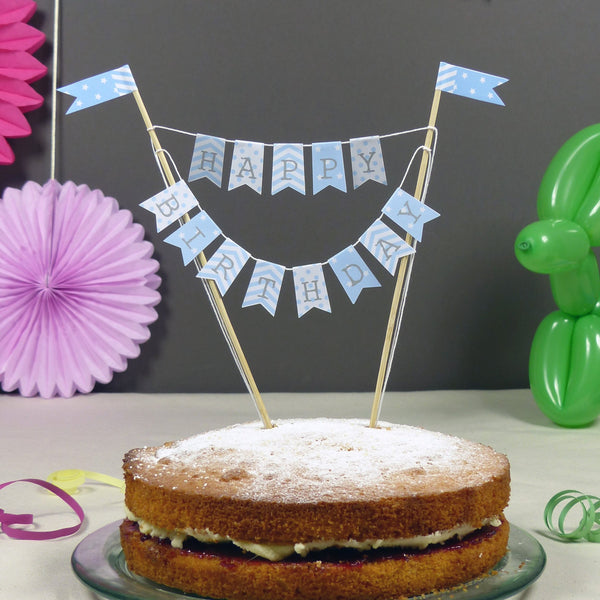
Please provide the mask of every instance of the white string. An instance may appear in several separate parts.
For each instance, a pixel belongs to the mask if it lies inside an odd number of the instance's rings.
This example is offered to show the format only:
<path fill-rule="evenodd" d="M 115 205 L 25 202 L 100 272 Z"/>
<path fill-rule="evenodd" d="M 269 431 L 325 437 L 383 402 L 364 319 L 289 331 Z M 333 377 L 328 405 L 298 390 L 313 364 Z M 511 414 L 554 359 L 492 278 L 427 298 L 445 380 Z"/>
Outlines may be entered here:
<path fill-rule="evenodd" d="M 437 137 L 437 127 L 429 126 L 422 127 L 375 136 L 365 136 L 368 137 L 378 137 L 381 139 L 388 138 L 431 130 Z M 147 131 L 158 129 L 188 136 L 195 137 L 199 135 L 204 135 L 197 132 L 191 132 L 166 126 L 158 125 L 154 125 Z M 227 143 L 234 143 L 239 140 L 220 138 Z M 262 144 L 267 147 L 273 147 L 276 143 L 271 142 Z M 302 143 L 302 147 L 311 147 L 313 143 Z M 351 140 L 347 140 L 339 142 L 343 145 L 350 144 Z M 364 139 L 362 138 L 354 138 L 357 139 Z"/>
<path fill-rule="evenodd" d="M 50 168 L 50 179 L 55 179 L 56 163 L 56 145 L 57 113 L 57 91 L 58 69 L 59 26 L 59 8 L 60 0 L 55 0 L 54 9 L 53 42 L 52 81 L 52 96 L 51 119 L 51 145 Z"/>

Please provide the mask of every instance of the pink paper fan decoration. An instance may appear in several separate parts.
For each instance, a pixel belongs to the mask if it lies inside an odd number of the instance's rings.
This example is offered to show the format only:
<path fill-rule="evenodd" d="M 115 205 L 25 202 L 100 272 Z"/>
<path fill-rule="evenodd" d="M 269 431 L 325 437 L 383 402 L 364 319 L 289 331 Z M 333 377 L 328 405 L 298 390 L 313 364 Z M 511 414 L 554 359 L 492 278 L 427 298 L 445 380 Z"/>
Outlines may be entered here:
<path fill-rule="evenodd" d="M 31 133 L 31 128 L 22 113 L 39 108 L 43 103 L 43 97 L 32 89 L 29 83 L 38 80 L 47 73 L 47 68 L 31 55 L 45 42 L 45 35 L 26 23 L 35 12 L 37 5 L 33 0 L 0 0 L 0 164 L 12 164 L 16 157 L 5 138 L 25 137 Z"/>
<path fill-rule="evenodd" d="M 151 243 L 143 239 L 144 231 L 141 225 L 133 223 L 131 212 L 119 208 L 116 200 L 86 186 L 68 182 L 62 185 L 52 179 L 43 186 L 33 182 L 26 183 L 22 190 L 7 187 L 0 203 L 0 381 L 5 392 L 18 389 L 23 396 L 71 396 L 77 391 L 85 393 L 91 391 L 96 382 L 108 383 L 116 372 L 125 371 L 128 360 L 140 355 L 139 345 L 150 338 L 149 325 L 158 318 L 154 307 L 160 300 L 158 262 L 151 258 L 154 249 Z"/>

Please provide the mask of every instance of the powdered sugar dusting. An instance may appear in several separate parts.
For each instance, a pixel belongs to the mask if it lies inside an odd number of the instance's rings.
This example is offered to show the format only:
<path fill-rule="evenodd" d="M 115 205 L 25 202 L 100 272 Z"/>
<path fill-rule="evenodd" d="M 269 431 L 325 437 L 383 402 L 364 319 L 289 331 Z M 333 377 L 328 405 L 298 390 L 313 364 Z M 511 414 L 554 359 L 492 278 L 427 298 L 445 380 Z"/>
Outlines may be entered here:
<path fill-rule="evenodd" d="M 501 472 L 507 465 L 507 458 L 488 447 L 458 438 L 414 427 L 380 422 L 378 428 L 369 428 L 367 420 L 318 419 L 279 420 L 272 429 L 267 429 L 259 422 L 247 423 L 205 433 L 156 449 L 141 450 L 137 456 L 134 476 L 170 480 L 174 487 L 175 477 L 179 489 L 193 490 L 209 487 L 211 494 L 247 499 L 286 502 L 305 502 L 351 500 L 414 494 L 429 491 L 446 491 L 480 484 Z"/>

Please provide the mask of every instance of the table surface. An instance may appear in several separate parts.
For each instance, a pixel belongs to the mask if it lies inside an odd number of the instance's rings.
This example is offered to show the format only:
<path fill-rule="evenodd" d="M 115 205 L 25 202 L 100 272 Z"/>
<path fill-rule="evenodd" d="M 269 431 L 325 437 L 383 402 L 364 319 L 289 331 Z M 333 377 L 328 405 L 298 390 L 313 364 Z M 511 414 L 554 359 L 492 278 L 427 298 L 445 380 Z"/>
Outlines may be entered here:
<path fill-rule="evenodd" d="M 382 407 L 381 420 L 420 426 L 485 443 L 508 455 L 511 463 L 512 486 L 511 501 L 506 513 L 510 522 L 533 535 L 544 547 L 548 560 L 544 573 L 530 588 L 514 597 L 523 600 L 547 600 L 552 598 L 589 599 L 600 597 L 600 544 L 587 542 L 565 543 L 552 538 L 544 525 L 543 510 L 550 497 L 564 488 L 600 495 L 600 422 L 584 429 L 565 429 L 552 424 L 537 408 L 529 390 L 489 391 L 449 391 L 386 393 Z M 121 478 L 121 459 L 128 449 L 182 438 L 202 431 L 258 418 L 249 395 L 189 394 L 184 395 L 93 394 L 66 399 L 23 398 L 10 395 L 0 396 L 0 483 L 27 478 L 45 479 L 51 472 L 73 467 Z M 75 497 L 87 515 L 81 530 L 72 536 L 48 541 L 27 541 L 11 539 L 0 533 L 0 599 L 38 600 L 43 599 L 91 599 L 96 597 L 73 574 L 69 560 L 76 545 L 94 530 L 123 517 L 122 493 L 118 488 L 88 481 Z M 264 394 L 264 400 L 271 420 L 294 417 L 370 417 L 372 394 Z M 0 491 L 0 508 L 12 513 L 33 513 L 38 529 L 55 529 L 77 524 L 77 518 L 63 502 L 34 485 L 17 483 Z"/>

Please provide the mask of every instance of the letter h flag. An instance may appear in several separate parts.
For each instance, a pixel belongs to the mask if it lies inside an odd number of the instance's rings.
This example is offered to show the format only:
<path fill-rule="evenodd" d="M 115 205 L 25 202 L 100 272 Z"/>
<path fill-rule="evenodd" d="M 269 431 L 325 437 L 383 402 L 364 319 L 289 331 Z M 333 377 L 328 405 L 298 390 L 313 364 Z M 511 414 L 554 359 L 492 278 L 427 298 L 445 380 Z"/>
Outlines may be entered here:
<path fill-rule="evenodd" d="M 226 142 L 224 139 L 217 137 L 200 134 L 195 137 L 195 143 L 189 172 L 188 181 L 194 181 L 202 178 L 206 178 L 220 188 L 222 183 L 223 166 Z"/>

